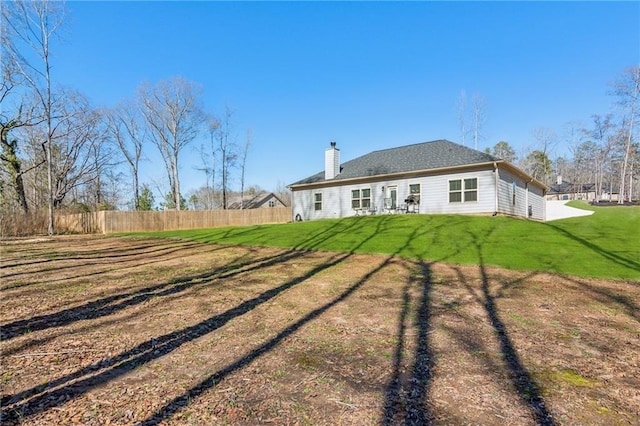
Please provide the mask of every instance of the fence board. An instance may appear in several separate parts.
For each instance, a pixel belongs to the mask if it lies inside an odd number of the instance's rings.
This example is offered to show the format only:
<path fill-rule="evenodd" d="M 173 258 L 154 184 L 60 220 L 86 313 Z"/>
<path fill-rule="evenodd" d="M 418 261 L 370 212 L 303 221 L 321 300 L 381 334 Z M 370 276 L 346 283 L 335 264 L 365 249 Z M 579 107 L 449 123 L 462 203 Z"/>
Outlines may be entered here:
<path fill-rule="evenodd" d="M 55 219 L 57 232 L 66 233 L 98 233 L 147 232 L 232 226 L 253 225 L 271 223 L 285 223 L 291 221 L 292 211 L 290 207 L 277 207 L 270 208 L 235 210 L 181 211 L 104 211 L 65 215 L 57 215 Z"/>
<path fill-rule="evenodd" d="M 100 233 L 143 232 L 220 227 L 225 226 L 237 226 L 273 223 L 285 223 L 291 221 L 292 211 L 291 207 L 268 208 L 237 210 L 178 211 L 105 211 L 71 214 L 61 214 L 57 213 L 54 217 L 54 225 L 56 233 Z M 0 216 L 0 238 L 9 237 L 46 234 L 47 230 L 47 215 L 45 211 L 38 211 L 26 216 L 21 214 L 8 214 Z"/>

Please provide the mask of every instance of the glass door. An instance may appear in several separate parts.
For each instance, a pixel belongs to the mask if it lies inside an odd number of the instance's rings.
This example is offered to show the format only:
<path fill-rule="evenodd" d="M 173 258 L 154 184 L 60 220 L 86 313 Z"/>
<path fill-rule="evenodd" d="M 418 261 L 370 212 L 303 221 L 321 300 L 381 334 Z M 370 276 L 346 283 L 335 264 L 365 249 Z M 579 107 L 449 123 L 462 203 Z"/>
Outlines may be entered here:
<path fill-rule="evenodd" d="M 387 197 L 390 201 L 390 208 L 394 210 L 397 209 L 397 186 L 389 186 L 387 192 Z"/>

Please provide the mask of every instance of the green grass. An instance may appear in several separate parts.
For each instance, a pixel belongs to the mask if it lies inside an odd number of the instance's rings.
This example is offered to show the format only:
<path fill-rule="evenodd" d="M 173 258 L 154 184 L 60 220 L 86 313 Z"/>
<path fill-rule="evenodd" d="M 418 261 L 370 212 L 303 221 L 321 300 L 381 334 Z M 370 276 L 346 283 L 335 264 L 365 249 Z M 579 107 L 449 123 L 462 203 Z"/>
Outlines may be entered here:
<path fill-rule="evenodd" d="M 640 207 L 592 207 L 585 203 L 570 203 L 574 207 L 596 210 L 594 215 L 542 223 L 506 217 L 463 216 L 459 215 L 384 215 L 282 224 L 159 232 L 128 235 L 141 235 L 192 240 L 200 242 L 348 252 L 393 254 L 402 257 L 459 264 L 473 264 L 494 265 L 516 270 L 545 271 L 577 276 L 640 280 Z"/>

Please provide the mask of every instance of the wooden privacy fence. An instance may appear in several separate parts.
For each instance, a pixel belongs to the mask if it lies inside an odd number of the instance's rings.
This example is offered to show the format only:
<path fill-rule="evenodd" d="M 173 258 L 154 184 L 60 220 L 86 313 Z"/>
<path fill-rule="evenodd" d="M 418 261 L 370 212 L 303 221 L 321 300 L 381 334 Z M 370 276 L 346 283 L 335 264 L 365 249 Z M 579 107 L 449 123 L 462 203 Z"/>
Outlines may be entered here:
<path fill-rule="evenodd" d="M 171 210 L 163 211 L 104 211 L 55 216 L 56 233 L 100 233 L 145 232 L 232 226 L 265 224 L 270 223 L 285 223 L 291 221 L 292 209 L 288 207 L 266 208 L 238 210 L 178 211 Z"/>

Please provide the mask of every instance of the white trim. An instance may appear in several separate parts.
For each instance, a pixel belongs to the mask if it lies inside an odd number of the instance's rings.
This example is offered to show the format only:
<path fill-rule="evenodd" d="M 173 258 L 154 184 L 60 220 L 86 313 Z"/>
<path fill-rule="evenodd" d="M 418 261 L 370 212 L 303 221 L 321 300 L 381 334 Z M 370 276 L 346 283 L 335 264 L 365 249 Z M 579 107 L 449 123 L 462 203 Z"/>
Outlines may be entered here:
<path fill-rule="evenodd" d="M 461 177 L 447 180 L 448 184 L 447 192 L 448 204 L 467 203 L 478 203 L 480 198 L 479 195 L 479 179 L 476 175 L 476 177 L 467 177 L 469 178 Z M 475 190 L 476 195 L 475 200 L 466 201 L 465 192 L 471 192 Z M 469 180 L 475 180 L 476 184 L 474 189 L 467 190 L 465 182 Z M 460 185 L 461 189 L 459 190 L 452 191 L 450 183 L 454 181 L 460 181 Z M 450 196 L 452 192 L 456 193 L 460 192 L 461 200 L 459 201 L 452 201 Z"/>

